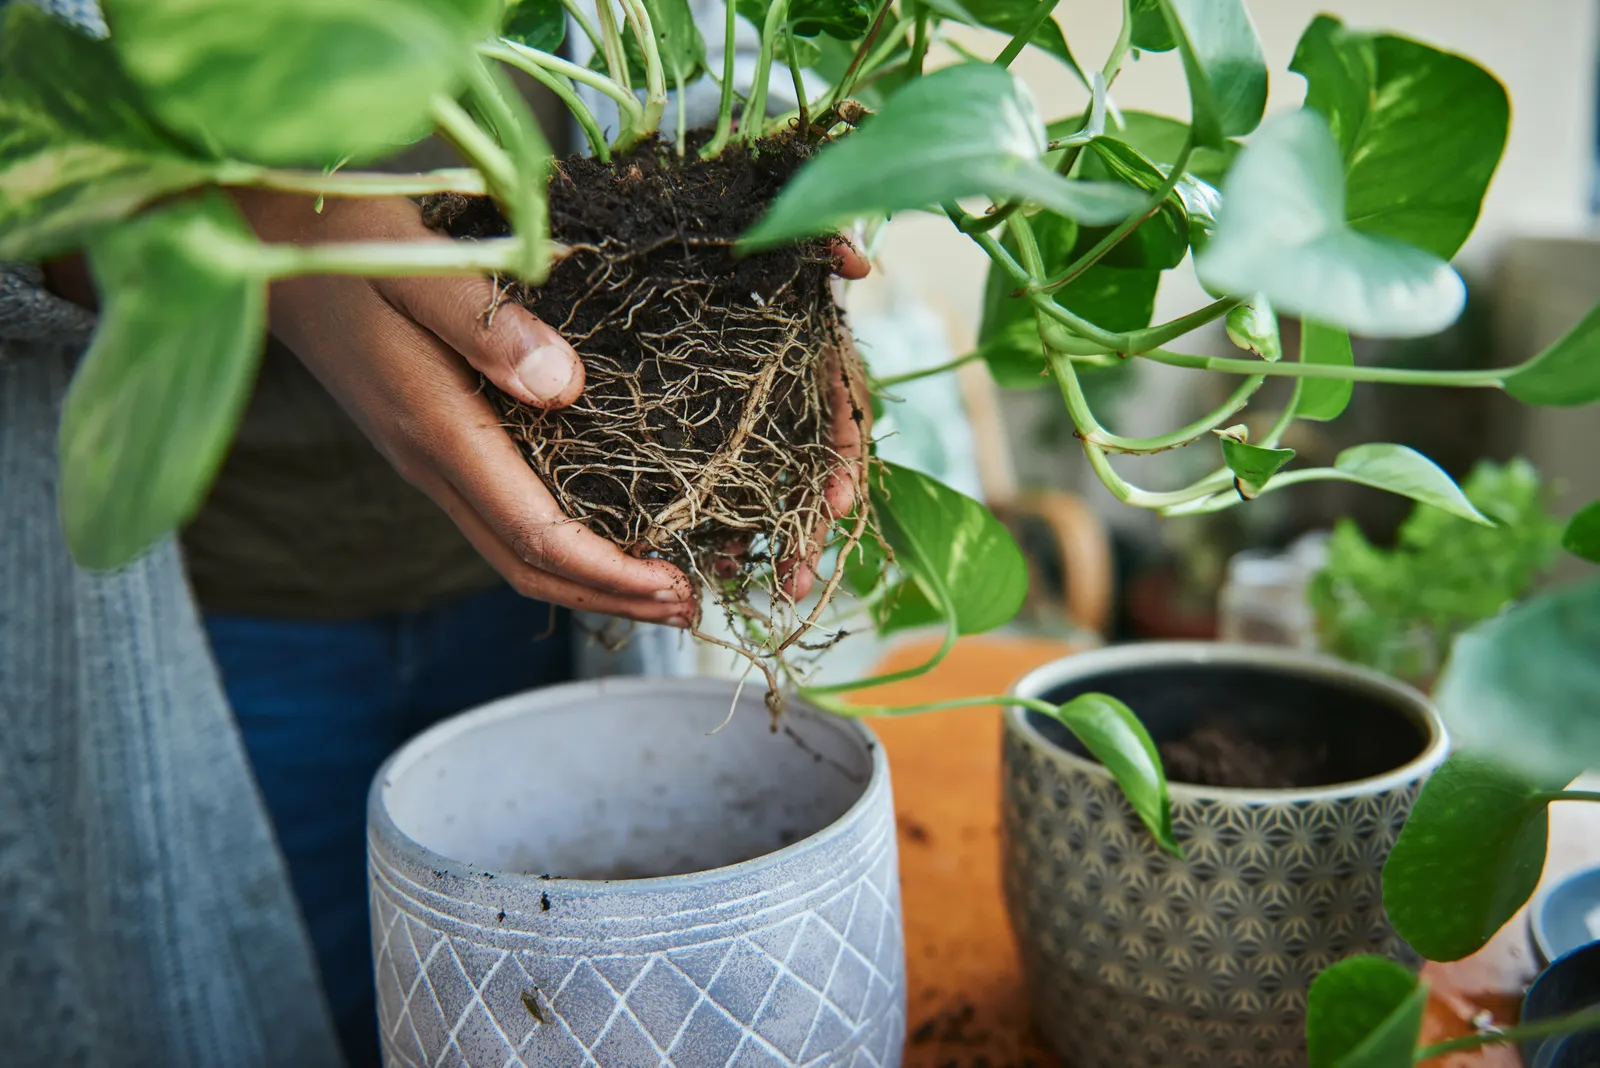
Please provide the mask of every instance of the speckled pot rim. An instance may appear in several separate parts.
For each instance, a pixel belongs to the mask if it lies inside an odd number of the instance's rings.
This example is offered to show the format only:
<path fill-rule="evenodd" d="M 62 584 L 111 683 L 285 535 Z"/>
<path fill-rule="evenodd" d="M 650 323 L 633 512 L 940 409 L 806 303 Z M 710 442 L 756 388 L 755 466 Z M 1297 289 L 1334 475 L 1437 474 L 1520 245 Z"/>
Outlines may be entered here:
<path fill-rule="evenodd" d="M 1380 793 L 1400 787 L 1431 773 L 1448 755 L 1449 743 L 1446 727 L 1429 700 L 1421 692 L 1380 673 L 1327 656 L 1282 647 L 1213 642 L 1144 642 L 1102 648 L 1071 655 L 1037 668 L 1021 678 L 1010 690 L 1010 694 L 1035 698 L 1056 687 L 1088 677 L 1141 666 L 1214 665 L 1250 667 L 1320 676 L 1333 684 L 1374 697 L 1422 728 L 1428 739 L 1421 752 L 1410 761 L 1382 775 L 1305 789 L 1257 789 L 1201 786 L 1179 783 L 1168 784 L 1172 799 L 1288 804 Z M 1006 709 L 1006 730 L 1062 765 L 1109 780 L 1111 776 L 1101 763 L 1072 754 L 1048 739 L 1028 722 L 1026 709 L 1016 705 Z"/>
<path fill-rule="evenodd" d="M 780 849 L 731 865 L 668 876 L 633 879 L 603 880 L 534 875 L 478 866 L 437 852 L 412 839 L 394 823 L 383 797 L 393 775 L 446 742 L 491 722 L 523 716 L 542 714 L 604 696 L 611 699 L 633 697 L 645 701 L 669 688 L 704 696 L 708 702 L 726 706 L 741 686 L 737 681 L 706 677 L 672 678 L 610 677 L 561 684 L 513 695 L 446 719 L 411 739 L 386 760 L 375 776 L 368 794 L 368 836 L 392 854 L 422 869 L 451 870 L 475 877 L 464 881 L 469 895 L 479 904 L 502 900 L 506 888 L 537 893 L 539 888 L 559 882 L 564 896 L 593 896 L 671 891 L 753 874 L 817 848 L 844 834 L 863 819 L 889 789 L 889 767 L 883 748 L 871 730 L 859 721 L 830 715 L 790 696 L 787 715 L 799 710 L 834 725 L 866 751 L 872 768 L 859 797 L 834 822 Z M 480 887 L 477 877 L 489 875 L 493 885 Z"/>

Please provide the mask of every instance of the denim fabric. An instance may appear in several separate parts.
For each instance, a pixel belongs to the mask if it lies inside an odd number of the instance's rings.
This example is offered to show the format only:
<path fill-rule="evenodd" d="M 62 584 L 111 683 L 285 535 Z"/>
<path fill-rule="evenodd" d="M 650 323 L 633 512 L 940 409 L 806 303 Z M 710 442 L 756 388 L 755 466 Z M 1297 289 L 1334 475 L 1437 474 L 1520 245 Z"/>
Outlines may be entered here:
<path fill-rule="evenodd" d="M 569 616 L 502 588 L 416 612 L 349 621 L 304 621 L 206 614 L 205 621 L 213 652 L 274 823 L 310 933 L 346 1058 L 353 1068 L 379 1065 L 366 881 L 365 804 L 368 787 L 381 762 L 406 739 L 450 714 L 513 692 L 564 681 L 573 675 Z"/>

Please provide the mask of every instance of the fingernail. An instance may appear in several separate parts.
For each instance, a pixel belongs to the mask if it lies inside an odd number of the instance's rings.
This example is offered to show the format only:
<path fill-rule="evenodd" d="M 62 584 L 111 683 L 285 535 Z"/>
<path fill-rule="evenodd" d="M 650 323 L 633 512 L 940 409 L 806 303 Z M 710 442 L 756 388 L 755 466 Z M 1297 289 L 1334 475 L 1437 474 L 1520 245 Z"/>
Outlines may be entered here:
<path fill-rule="evenodd" d="M 660 602 L 668 602 L 683 601 L 687 599 L 684 593 L 675 587 L 657 590 L 652 594 L 653 598 Z"/>
<path fill-rule="evenodd" d="M 516 376 L 532 396 L 538 401 L 551 401 L 559 398 L 572 382 L 575 370 L 572 351 L 562 346 L 545 344 L 532 348 L 516 367 Z"/>

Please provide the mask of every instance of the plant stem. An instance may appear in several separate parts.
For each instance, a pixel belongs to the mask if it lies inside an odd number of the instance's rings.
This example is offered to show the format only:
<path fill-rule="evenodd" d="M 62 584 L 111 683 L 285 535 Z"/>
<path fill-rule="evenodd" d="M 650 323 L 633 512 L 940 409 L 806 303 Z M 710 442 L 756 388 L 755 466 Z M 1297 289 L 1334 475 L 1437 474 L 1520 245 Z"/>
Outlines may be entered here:
<path fill-rule="evenodd" d="M 1130 454 L 1150 454 L 1186 446 L 1210 432 L 1245 407 L 1249 399 L 1265 381 L 1265 376 L 1258 374 L 1247 379 L 1220 405 L 1210 413 L 1182 428 L 1164 435 L 1142 438 L 1128 438 L 1102 431 L 1085 438 L 1107 451 Z"/>
<path fill-rule="evenodd" d="M 615 12 L 611 5 L 612 0 L 596 0 L 596 8 L 599 19 L 599 26 L 604 46 L 603 50 L 611 80 L 631 95 L 631 77 L 626 59 L 626 54 Z"/>
<path fill-rule="evenodd" d="M 791 31 L 786 29 L 784 35 L 787 57 L 787 64 L 790 70 L 798 104 L 799 125 L 802 131 L 809 131 L 810 125 L 807 96 L 798 56 L 794 35 Z"/>
<path fill-rule="evenodd" d="M 1600 792 L 1579 790 L 1563 790 L 1539 794 L 1539 799 L 1547 802 L 1570 801 L 1580 801 L 1591 802 L 1600 801 Z"/>
<path fill-rule="evenodd" d="M 785 31 L 788 12 L 788 0 L 773 0 L 763 27 L 756 69 L 745 115 L 745 126 L 743 136 L 747 143 L 752 144 L 760 138 L 765 128 L 767 96 L 771 65 L 778 35 Z"/>
<path fill-rule="evenodd" d="M 1185 140 L 1183 148 L 1161 184 L 1153 193 L 1145 209 L 1127 218 L 1058 275 L 1050 279 L 1038 287 L 1039 292 L 1053 292 L 1069 284 L 1095 264 L 1136 229 L 1159 211 L 1182 178 L 1193 149 L 1193 137 L 1191 133 Z"/>
<path fill-rule="evenodd" d="M 563 5 L 588 38 L 595 52 L 605 55 L 605 45 L 603 39 L 593 22 L 588 18 L 587 14 L 575 0 L 562 0 Z"/>
<path fill-rule="evenodd" d="M 545 194 L 550 153 L 542 133 L 523 100 L 498 68 L 490 68 L 485 57 L 478 57 L 467 86 L 467 97 L 499 139 L 487 138 L 496 151 L 491 156 L 484 145 L 461 141 L 464 131 L 450 128 L 444 131 L 479 169 L 485 172 L 523 253 L 510 271 L 519 279 L 532 283 L 542 283 L 548 272 L 548 216 Z M 503 166 L 505 181 L 496 181 L 494 173 Z M 476 121 L 471 127 L 488 135 Z M 447 111 L 440 118 L 451 119 Z"/>
<path fill-rule="evenodd" d="M 1118 36 L 1102 68 L 1101 73 L 1108 89 L 1119 73 L 1123 62 L 1130 49 L 1133 24 L 1132 0 L 1122 0 L 1122 21 Z"/>
<path fill-rule="evenodd" d="M 863 63 L 872 51 L 892 6 L 892 0 L 880 0 L 880 4 L 871 26 L 859 45 L 846 72 L 836 85 L 828 100 L 827 109 L 831 109 L 844 100 L 855 87 L 856 82 L 863 70 Z M 891 43 L 895 34 L 890 34 L 888 39 Z"/>
<path fill-rule="evenodd" d="M 1059 711 L 1058 707 L 1040 699 L 1011 695 L 992 695 L 980 697 L 960 698 L 930 702 L 907 706 L 859 706 L 830 701 L 828 711 L 845 717 L 854 718 L 899 716 L 928 712 L 995 705 L 1022 707 L 1055 718 Z M 801 687 L 800 694 L 804 699 L 812 692 L 810 688 Z"/>
<path fill-rule="evenodd" d="M 369 242 L 305 245 L 270 244 L 253 247 L 248 256 L 241 256 L 238 266 L 273 279 L 307 275 L 355 275 L 367 277 L 404 277 L 438 275 L 478 275 L 510 272 L 522 253 L 519 238 L 495 238 L 469 242 Z"/>
<path fill-rule="evenodd" d="M 1154 362 L 1171 366 L 1238 374 L 1320 379 L 1426 386 L 1446 386 L 1476 388 L 1501 388 L 1505 378 L 1515 371 L 1516 367 L 1473 370 L 1433 370 L 1352 365 L 1311 364 L 1289 361 L 1270 363 L 1257 360 L 1204 356 L 1170 352 L 1157 347 L 1132 353 Z"/>
<path fill-rule="evenodd" d="M 531 63 L 517 67 L 549 89 L 563 102 L 580 126 L 595 157 L 602 162 L 609 162 L 611 157 L 610 148 L 595 116 L 573 89 L 570 82 L 538 64 Z"/>
<path fill-rule="evenodd" d="M 433 104 L 433 116 L 441 134 L 460 151 L 483 173 L 491 188 L 498 192 L 509 190 L 517 184 L 515 170 L 510 158 L 505 152 L 453 98 L 439 96 Z"/>
<path fill-rule="evenodd" d="M 646 80 L 646 98 L 643 117 L 635 138 L 626 141 L 625 147 L 631 147 L 640 139 L 654 133 L 659 129 L 667 100 L 664 76 L 658 45 L 648 12 L 642 0 L 622 0 L 625 12 L 641 48 Z"/>
<path fill-rule="evenodd" d="M 1032 36 L 1045 21 L 1049 19 L 1058 0 L 1041 0 L 1017 33 L 995 60 L 995 65 L 1005 68 L 1013 62 L 1030 41 Z"/>
<path fill-rule="evenodd" d="M 618 104 L 624 124 L 641 124 L 643 120 L 643 107 L 634 95 L 606 76 L 555 56 L 510 41 L 503 40 L 479 46 L 481 52 L 536 77 L 532 68 L 542 68 L 598 90 L 612 99 Z"/>
<path fill-rule="evenodd" d="M 676 130 L 675 144 L 677 156 L 681 159 L 686 155 L 687 131 L 687 120 L 685 87 L 681 69 L 674 67 L 675 94 L 676 104 L 675 108 Z"/>
<path fill-rule="evenodd" d="M 737 16 L 734 0 L 725 0 L 725 22 L 723 72 L 720 88 L 721 92 L 717 122 L 713 136 L 701 150 L 701 158 L 713 158 L 724 149 L 731 135 L 734 98 L 733 82 L 736 50 Z"/>
<path fill-rule="evenodd" d="M 935 366 L 882 378 L 874 378 L 871 384 L 877 388 L 883 389 L 951 371 L 980 358 L 979 353 L 974 352 Z"/>
<path fill-rule="evenodd" d="M 907 62 L 918 77 L 922 74 L 928 47 L 929 13 L 923 5 L 912 0 L 909 5 L 913 13 L 914 26 L 911 50 Z"/>
<path fill-rule="evenodd" d="M 1282 411 L 1260 443 L 1263 448 L 1277 448 L 1280 441 L 1296 417 L 1304 386 L 1304 379 L 1295 379 L 1290 397 Z"/>
<path fill-rule="evenodd" d="M 221 185 L 303 193 L 337 197 L 417 196 L 439 192 L 456 192 L 471 195 L 484 195 L 487 189 L 483 175 L 471 168 L 449 168 L 413 174 L 393 174 L 358 172 L 313 172 L 272 169 L 229 160 L 221 165 L 216 180 Z"/>
<path fill-rule="evenodd" d="M 1600 1007 L 1592 1007 L 1564 1016 L 1492 1031 L 1463 1036 L 1419 1048 L 1414 1053 L 1414 1064 L 1451 1053 L 1475 1049 L 1488 1045 L 1515 1043 L 1530 1039 L 1590 1030 L 1600 1027 Z"/>

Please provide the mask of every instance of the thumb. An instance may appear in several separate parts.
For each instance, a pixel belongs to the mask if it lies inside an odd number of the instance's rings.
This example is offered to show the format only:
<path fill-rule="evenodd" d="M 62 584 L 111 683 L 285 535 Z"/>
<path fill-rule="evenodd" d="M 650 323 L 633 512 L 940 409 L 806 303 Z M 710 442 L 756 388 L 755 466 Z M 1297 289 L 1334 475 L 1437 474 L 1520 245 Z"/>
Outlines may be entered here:
<path fill-rule="evenodd" d="M 552 328 L 522 307 L 498 293 L 495 284 L 486 278 L 402 278 L 378 280 L 374 284 L 391 304 L 445 342 L 507 395 L 538 408 L 566 407 L 578 398 L 584 386 L 584 366 L 574 349 Z"/>

